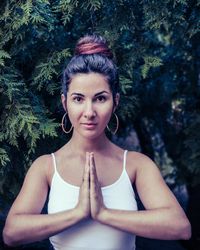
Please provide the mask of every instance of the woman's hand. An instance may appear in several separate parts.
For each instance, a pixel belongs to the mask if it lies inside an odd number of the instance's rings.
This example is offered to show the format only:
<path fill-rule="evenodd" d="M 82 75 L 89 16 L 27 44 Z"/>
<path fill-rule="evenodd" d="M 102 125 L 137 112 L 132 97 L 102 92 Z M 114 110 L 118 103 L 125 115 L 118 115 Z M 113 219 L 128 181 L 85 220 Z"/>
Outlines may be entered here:
<path fill-rule="evenodd" d="M 89 167 L 90 161 L 90 155 L 87 151 L 86 155 L 86 159 L 84 171 L 82 183 L 80 187 L 79 197 L 79 201 L 76 207 L 78 210 L 80 214 L 81 218 L 87 218 L 90 214 L 90 165 Z"/>
<path fill-rule="evenodd" d="M 90 199 L 91 213 L 91 217 L 96 220 L 99 220 L 101 215 L 106 208 L 103 202 L 103 197 L 102 195 L 100 183 L 99 183 L 96 171 L 95 161 L 94 158 L 94 154 L 92 153 L 90 153 L 89 163 L 90 169 Z"/>

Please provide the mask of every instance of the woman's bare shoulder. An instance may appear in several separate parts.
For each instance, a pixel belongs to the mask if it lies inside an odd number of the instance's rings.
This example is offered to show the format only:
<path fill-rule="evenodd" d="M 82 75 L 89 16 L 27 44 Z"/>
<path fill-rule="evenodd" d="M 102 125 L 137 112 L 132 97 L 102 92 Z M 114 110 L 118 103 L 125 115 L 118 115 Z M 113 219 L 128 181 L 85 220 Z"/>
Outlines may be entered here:
<path fill-rule="evenodd" d="M 127 168 L 126 166 L 129 175 L 132 181 L 132 183 L 135 182 L 137 174 L 142 171 L 146 169 L 150 169 L 149 170 L 153 168 L 157 168 L 156 164 L 146 155 L 142 153 L 134 151 L 128 151 L 127 158 Z"/>
<path fill-rule="evenodd" d="M 49 154 L 44 154 L 46 155 L 42 155 L 35 159 L 32 164 L 30 168 L 30 169 L 32 168 L 33 169 L 37 169 L 43 171 L 45 168 L 46 167 L 52 164 L 52 156 Z"/>
<path fill-rule="evenodd" d="M 144 154 L 139 152 L 133 151 L 128 151 L 128 158 L 129 162 L 131 165 L 136 167 L 136 165 L 138 169 L 139 168 L 151 166 L 155 166 L 155 164 L 151 158 Z"/>
<path fill-rule="evenodd" d="M 34 160 L 30 168 L 29 169 L 27 174 L 33 174 L 42 176 L 47 179 L 48 183 L 49 182 L 53 174 L 53 164 L 52 155 L 50 154 L 45 154 L 40 156 Z"/>

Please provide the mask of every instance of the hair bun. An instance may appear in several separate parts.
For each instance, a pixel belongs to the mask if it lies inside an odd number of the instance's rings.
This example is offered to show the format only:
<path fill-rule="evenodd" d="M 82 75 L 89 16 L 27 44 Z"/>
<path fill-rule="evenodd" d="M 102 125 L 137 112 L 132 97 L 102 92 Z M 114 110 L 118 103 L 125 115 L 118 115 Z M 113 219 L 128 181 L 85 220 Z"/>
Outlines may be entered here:
<path fill-rule="evenodd" d="M 97 35 L 87 35 L 83 37 L 77 42 L 77 44 L 75 50 L 75 55 L 94 54 L 101 54 L 111 59 L 113 58 L 113 55 L 107 44 L 106 40 L 102 37 Z"/>

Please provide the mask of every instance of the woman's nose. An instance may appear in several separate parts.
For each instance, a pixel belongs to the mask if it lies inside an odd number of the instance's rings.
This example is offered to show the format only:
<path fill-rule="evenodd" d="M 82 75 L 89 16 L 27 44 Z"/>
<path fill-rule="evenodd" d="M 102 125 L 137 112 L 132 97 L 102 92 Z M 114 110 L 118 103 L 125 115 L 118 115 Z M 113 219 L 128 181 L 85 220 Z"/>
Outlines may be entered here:
<path fill-rule="evenodd" d="M 88 119 L 94 118 L 96 116 L 96 112 L 94 108 L 94 104 L 93 106 L 92 102 L 87 102 L 85 108 L 84 112 L 84 116 Z"/>

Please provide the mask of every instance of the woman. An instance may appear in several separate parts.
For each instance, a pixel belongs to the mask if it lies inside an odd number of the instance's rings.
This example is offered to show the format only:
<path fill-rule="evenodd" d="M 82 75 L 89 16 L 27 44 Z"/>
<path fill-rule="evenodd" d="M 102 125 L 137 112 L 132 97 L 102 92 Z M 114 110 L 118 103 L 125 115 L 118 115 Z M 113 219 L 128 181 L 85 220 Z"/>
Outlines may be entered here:
<path fill-rule="evenodd" d="M 75 55 L 64 70 L 62 102 L 65 112 L 62 122 L 62 128 L 67 133 L 72 132 L 72 136 L 69 142 L 53 154 L 40 156 L 30 168 L 25 179 L 23 186 L 8 215 L 3 234 L 5 244 L 12 246 L 24 244 L 49 238 L 55 250 L 102 249 L 135 249 L 135 235 L 158 239 L 189 239 L 191 234 L 190 224 L 182 209 L 166 185 L 157 167 L 147 156 L 136 152 L 128 152 L 113 144 L 105 135 L 106 128 L 112 131 L 109 127 L 109 120 L 113 114 L 116 119 L 116 127 L 118 127 L 118 119 L 115 112 L 119 102 L 118 77 L 117 71 L 112 59 L 112 54 L 103 38 L 99 36 L 84 36 L 77 44 L 75 51 Z M 136 186 L 140 198 L 146 210 L 138 211 L 132 184 Z M 48 214 L 40 214 L 46 200 L 49 190 L 48 205 Z M 67 131 L 64 125 L 66 119 L 70 120 L 72 127 Z"/>

